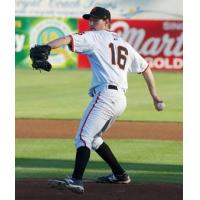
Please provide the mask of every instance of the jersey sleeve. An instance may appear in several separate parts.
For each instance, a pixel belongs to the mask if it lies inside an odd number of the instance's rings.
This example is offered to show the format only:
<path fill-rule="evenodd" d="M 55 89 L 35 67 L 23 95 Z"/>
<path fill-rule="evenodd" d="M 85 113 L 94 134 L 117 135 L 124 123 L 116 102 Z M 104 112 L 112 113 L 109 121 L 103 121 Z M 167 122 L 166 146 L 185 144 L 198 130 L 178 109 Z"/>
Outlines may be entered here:
<path fill-rule="evenodd" d="M 147 61 L 135 50 L 132 47 L 131 49 L 131 54 L 132 62 L 128 70 L 128 72 L 141 73 L 145 71 L 147 69 L 148 65 Z"/>
<path fill-rule="evenodd" d="M 72 40 L 70 45 L 70 49 L 73 51 L 78 53 L 89 54 L 93 51 L 94 47 L 94 43 L 92 38 L 92 34 L 89 32 L 84 32 L 80 33 L 76 33 L 71 35 L 70 36 Z"/>

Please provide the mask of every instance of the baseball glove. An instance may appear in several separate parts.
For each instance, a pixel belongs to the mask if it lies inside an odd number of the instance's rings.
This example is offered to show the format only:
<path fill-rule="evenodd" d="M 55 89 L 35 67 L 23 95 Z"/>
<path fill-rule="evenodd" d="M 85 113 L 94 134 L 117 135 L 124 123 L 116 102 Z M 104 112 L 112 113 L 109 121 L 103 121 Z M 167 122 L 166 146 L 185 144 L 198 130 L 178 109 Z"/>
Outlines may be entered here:
<path fill-rule="evenodd" d="M 33 69 L 39 70 L 50 71 L 52 67 L 50 63 L 46 60 L 48 60 L 48 56 L 50 55 L 51 47 L 48 45 L 35 45 L 35 47 L 32 47 L 30 50 L 30 57 L 32 61 L 32 65 Z"/>

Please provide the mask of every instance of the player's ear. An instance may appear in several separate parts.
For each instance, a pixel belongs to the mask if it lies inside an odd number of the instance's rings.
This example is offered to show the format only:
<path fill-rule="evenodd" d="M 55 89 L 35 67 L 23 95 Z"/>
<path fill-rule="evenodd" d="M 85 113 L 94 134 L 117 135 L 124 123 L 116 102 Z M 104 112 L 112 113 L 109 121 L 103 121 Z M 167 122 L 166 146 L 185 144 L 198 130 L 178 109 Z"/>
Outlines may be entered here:
<path fill-rule="evenodd" d="M 107 19 L 105 21 L 107 24 L 111 22 L 109 21 L 111 20 Z"/>
<path fill-rule="evenodd" d="M 110 30 L 111 26 L 111 20 L 110 19 L 106 19 L 105 21 L 109 28 Z"/>

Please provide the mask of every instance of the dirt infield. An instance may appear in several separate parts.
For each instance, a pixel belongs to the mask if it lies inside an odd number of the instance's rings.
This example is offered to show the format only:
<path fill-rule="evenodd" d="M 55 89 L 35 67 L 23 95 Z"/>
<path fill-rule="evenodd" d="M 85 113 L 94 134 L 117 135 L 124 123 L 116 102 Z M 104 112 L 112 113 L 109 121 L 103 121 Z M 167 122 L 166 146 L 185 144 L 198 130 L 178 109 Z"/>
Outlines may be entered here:
<path fill-rule="evenodd" d="M 85 193 L 81 195 L 72 193 L 71 191 L 65 190 L 58 190 L 50 188 L 47 184 L 47 180 L 32 180 L 27 181 L 16 181 L 16 200 L 81 200 L 140 200 L 183 200 L 183 192 L 182 185 L 174 184 L 157 184 L 153 183 L 139 184 L 134 183 L 126 185 L 119 184 L 115 185 L 109 184 L 87 183 L 84 184 L 85 188 Z"/>
<path fill-rule="evenodd" d="M 56 190 L 48 187 L 47 180 L 40 180 L 37 179 L 33 180 L 26 180 L 16 181 L 16 200 L 88 200 L 183 200 L 183 184 L 144 183 L 142 184 L 133 183 L 126 185 L 99 184 L 92 182 L 85 182 L 85 193 L 82 195 L 78 195 L 66 190 Z M 142 122 L 127 122 L 117 121 L 105 135 L 105 138 L 124 138 L 147 139 L 172 140 L 177 140 L 181 141 L 183 137 L 182 123 L 164 123 Z M 79 125 L 79 120 L 48 120 L 16 119 L 16 138 L 73 138 Z"/>
<path fill-rule="evenodd" d="M 136 122 L 122 121 L 118 121 L 105 133 L 105 138 L 126 138 L 145 139 L 149 139 L 172 140 L 183 140 L 183 134 L 182 123 L 176 122 Z M 79 120 L 50 120 L 16 119 L 16 138 L 73 138 L 76 132 L 79 125 Z"/>

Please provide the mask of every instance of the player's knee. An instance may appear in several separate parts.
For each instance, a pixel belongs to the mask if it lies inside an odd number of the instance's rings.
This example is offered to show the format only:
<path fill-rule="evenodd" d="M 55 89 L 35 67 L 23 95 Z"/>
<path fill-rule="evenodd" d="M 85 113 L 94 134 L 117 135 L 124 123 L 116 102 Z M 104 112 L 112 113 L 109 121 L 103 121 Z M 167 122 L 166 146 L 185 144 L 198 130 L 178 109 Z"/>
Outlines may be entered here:
<path fill-rule="evenodd" d="M 92 148 L 93 150 L 97 150 L 102 143 L 103 143 L 103 139 L 101 137 L 97 137 L 96 139 L 95 137 L 92 143 Z"/>
<path fill-rule="evenodd" d="M 74 141 L 76 148 L 78 148 L 82 146 L 86 146 L 90 149 L 92 149 L 92 140 L 94 139 L 87 137 L 89 136 L 86 136 L 83 134 L 79 135 L 77 135 L 74 140 Z"/>

